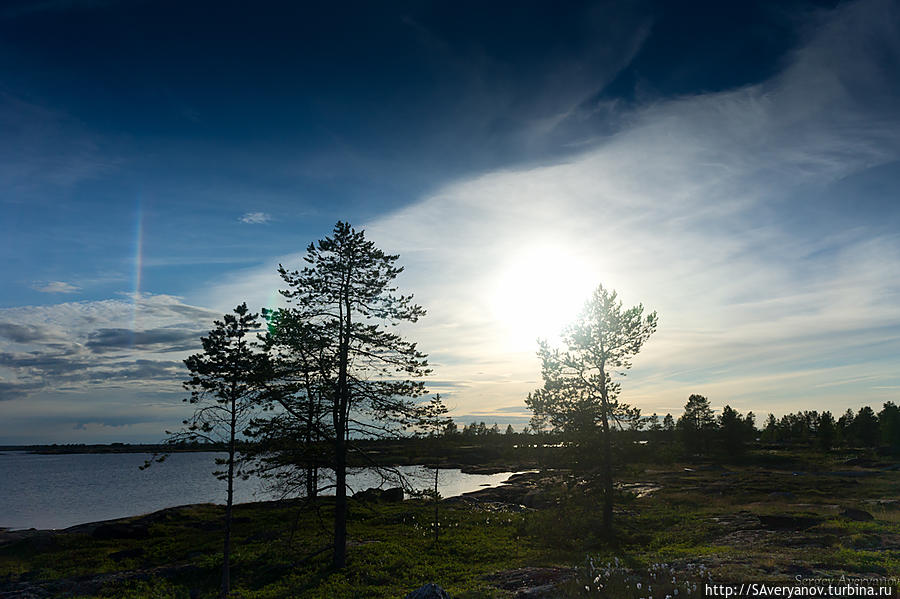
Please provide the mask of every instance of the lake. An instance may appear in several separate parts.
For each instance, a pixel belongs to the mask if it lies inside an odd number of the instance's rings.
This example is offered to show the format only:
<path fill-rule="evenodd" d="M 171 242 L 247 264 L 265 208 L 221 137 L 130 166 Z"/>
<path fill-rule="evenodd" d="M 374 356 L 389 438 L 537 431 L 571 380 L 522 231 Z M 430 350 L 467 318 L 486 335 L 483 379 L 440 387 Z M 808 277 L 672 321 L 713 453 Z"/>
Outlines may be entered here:
<path fill-rule="evenodd" d="M 143 514 L 169 507 L 197 503 L 225 503 L 226 484 L 213 476 L 215 452 L 174 453 L 164 462 L 142 471 L 138 469 L 150 455 L 133 453 L 44 455 L 21 452 L 7 452 L 0 455 L 0 528 L 60 529 L 78 524 Z M 488 475 L 463 473 L 457 469 L 441 469 L 438 488 L 444 498 L 503 483 L 513 472 Z M 235 499 L 237 503 L 278 499 L 278 495 L 267 490 L 261 480 L 235 480 Z M 421 466 L 397 467 L 418 488 L 430 488 L 433 484 L 433 471 Z M 348 474 L 348 488 L 354 491 L 381 486 L 382 479 L 372 471 Z"/>

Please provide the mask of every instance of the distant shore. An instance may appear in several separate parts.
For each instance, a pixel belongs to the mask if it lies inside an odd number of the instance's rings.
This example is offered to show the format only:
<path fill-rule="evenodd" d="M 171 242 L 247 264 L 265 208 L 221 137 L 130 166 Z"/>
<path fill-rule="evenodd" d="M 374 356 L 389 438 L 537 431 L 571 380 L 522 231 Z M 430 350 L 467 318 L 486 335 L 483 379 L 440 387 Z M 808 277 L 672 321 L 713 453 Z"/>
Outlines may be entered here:
<path fill-rule="evenodd" d="M 0 454 L 7 452 L 24 452 L 38 454 L 125 453 L 158 453 L 223 451 L 224 448 L 213 445 L 187 445 L 177 446 L 161 444 L 135 444 L 113 443 L 111 444 L 61 444 L 11 445 L 0 446 Z"/>
<path fill-rule="evenodd" d="M 55 444 L 9 445 L 0 446 L 0 455 L 9 452 L 21 452 L 42 455 L 96 454 L 147 454 L 221 452 L 225 451 L 224 447 L 213 444 L 193 444 L 187 445 L 110 443 L 112 444 Z M 511 459 L 498 454 L 487 456 L 481 456 L 477 453 L 483 447 L 475 445 L 448 448 L 447 455 L 439 459 L 437 466 L 441 469 L 457 469 L 466 474 L 496 474 L 504 472 L 519 472 L 529 470 L 535 467 L 534 460 Z M 435 465 L 435 458 L 394 442 L 380 443 L 376 441 L 369 451 L 371 460 L 365 464 L 359 463 L 353 466 L 364 467 L 374 461 L 381 466 L 410 466 L 414 465 L 431 466 Z"/>

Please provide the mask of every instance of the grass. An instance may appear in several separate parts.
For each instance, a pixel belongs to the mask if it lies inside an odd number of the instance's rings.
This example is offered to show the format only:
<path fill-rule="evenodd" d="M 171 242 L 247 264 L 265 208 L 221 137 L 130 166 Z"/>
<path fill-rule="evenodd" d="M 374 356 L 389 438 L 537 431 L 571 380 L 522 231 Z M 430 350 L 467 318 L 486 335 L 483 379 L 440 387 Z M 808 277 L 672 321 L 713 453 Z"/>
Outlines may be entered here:
<path fill-rule="evenodd" d="M 454 594 L 481 592 L 484 597 L 499 596 L 481 577 L 497 570 L 518 567 L 539 558 L 533 539 L 520 538 L 524 516 L 516 513 L 490 513 L 446 506 L 442 510 L 440 544 L 434 546 L 430 506 L 417 503 L 354 505 L 349 526 L 349 567 L 339 572 L 330 571 L 328 552 L 308 557 L 328 543 L 331 506 L 328 502 L 315 509 L 298 510 L 297 506 L 240 505 L 235 510 L 233 586 L 242 597 L 391 597 L 402 596 L 427 581 L 439 581 Z M 87 535 L 57 535 L 49 546 L 26 540 L 0 548 L 0 588 L 20 582 L 61 580 L 125 572 L 141 572 L 142 580 L 113 580 L 96 591 L 102 597 L 153 596 L 188 596 L 192 589 L 199 589 L 201 598 L 214 596 L 221 563 L 221 534 L 216 525 L 222 511 L 213 505 L 170 511 L 168 520 L 149 525 L 149 539 L 100 541 Z M 291 535 L 295 520 L 299 526 Z"/>
<path fill-rule="evenodd" d="M 442 505 L 440 543 L 432 543 L 431 505 L 421 502 L 352 504 L 349 532 L 348 567 L 338 572 L 331 570 L 328 546 L 332 505 L 327 499 L 314 508 L 290 504 L 245 504 L 235 509 L 233 572 L 234 595 L 249 599 L 352 597 L 397 598 L 431 580 L 461 599 L 513 597 L 514 592 L 495 587 L 488 575 L 527 566 L 564 566 L 573 568 L 574 578 L 558 592 L 577 597 L 591 589 L 591 596 L 605 596 L 592 584 L 600 565 L 620 561 L 605 593 L 621 584 L 622 596 L 645 596 L 632 586 L 652 584 L 652 572 L 664 562 L 681 584 L 694 584 L 699 572 L 719 582 L 757 580 L 785 581 L 797 576 L 900 575 L 900 510 L 872 502 L 900 496 L 900 472 L 873 471 L 873 476 L 843 478 L 832 474 L 832 465 L 803 454 L 791 458 L 786 469 L 768 451 L 758 463 L 700 468 L 695 464 L 632 464 L 617 477 L 625 482 L 648 482 L 661 489 L 641 499 L 625 494 L 617 502 L 615 539 L 600 535 L 600 502 L 596 496 L 559 492 L 564 499 L 558 506 L 533 512 L 487 511 L 462 504 Z M 0 546 L 0 592 L 32 584 L 54 596 L 107 597 L 214 597 L 220 576 L 222 507 L 204 505 L 168 510 L 134 522 L 148 525 L 146 539 L 99 540 L 87 534 L 40 535 Z M 874 520 L 857 522 L 839 515 L 846 506 L 870 511 Z M 760 524 L 760 516 L 782 517 L 786 527 L 775 530 Z M 800 474 L 793 473 L 798 464 L 808 468 Z M 594 572 L 586 561 L 586 555 L 594 559 Z"/>

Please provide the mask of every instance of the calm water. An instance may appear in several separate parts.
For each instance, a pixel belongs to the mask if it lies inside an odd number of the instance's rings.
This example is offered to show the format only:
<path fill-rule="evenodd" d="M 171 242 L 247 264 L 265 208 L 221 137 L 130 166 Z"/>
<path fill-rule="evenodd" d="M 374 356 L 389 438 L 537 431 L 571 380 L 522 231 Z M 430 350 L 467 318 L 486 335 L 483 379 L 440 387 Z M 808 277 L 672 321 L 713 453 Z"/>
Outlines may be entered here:
<path fill-rule="evenodd" d="M 0 528 L 63 528 L 77 524 L 142 514 L 168 507 L 196 503 L 224 503 L 226 486 L 212 475 L 215 453 L 174 453 L 163 463 L 142 471 L 138 469 L 150 454 L 82 454 L 44 455 L 10 452 L 0 455 Z M 451 469 L 440 471 L 439 488 L 443 496 L 447 497 L 502 483 L 512 474 L 470 475 Z M 243 502 L 277 499 L 276 495 L 267 491 L 259 480 L 235 481 L 235 501 Z M 399 467 L 419 489 L 433 485 L 433 472 L 419 466 Z M 362 472 L 348 476 L 348 488 L 359 490 L 380 485 L 382 479 L 373 473 Z"/>

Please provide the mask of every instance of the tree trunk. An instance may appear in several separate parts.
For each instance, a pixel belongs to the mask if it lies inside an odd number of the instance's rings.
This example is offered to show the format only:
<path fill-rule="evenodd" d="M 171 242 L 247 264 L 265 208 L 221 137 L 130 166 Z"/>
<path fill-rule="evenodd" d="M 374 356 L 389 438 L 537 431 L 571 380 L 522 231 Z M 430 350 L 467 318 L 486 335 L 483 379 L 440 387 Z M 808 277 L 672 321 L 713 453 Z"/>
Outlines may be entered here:
<path fill-rule="evenodd" d="M 344 567 L 346 563 L 347 513 L 346 478 L 346 447 L 342 432 L 336 446 L 335 466 L 336 488 L 334 524 L 334 546 L 333 565 L 336 570 Z"/>
<path fill-rule="evenodd" d="M 348 383 L 349 351 L 352 324 L 350 298 L 350 272 L 348 268 L 341 292 L 342 301 L 340 305 L 341 337 L 338 355 L 338 385 L 335 410 L 333 414 L 336 453 L 335 458 L 336 493 L 335 506 L 334 547 L 333 566 L 337 569 L 343 568 L 346 564 L 347 510 L 346 481 L 348 420 L 350 405 L 350 391 Z"/>
<path fill-rule="evenodd" d="M 602 477 L 604 497 L 603 512 L 603 532 L 608 538 L 612 533 L 613 509 L 613 494 L 611 436 L 609 423 L 610 409 L 605 368 L 605 359 L 600 363 L 601 386 L 601 420 L 603 431 L 603 458 Z"/>
<path fill-rule="evenodd" d="M 439 506 L 438 483 L 439 468 L 437 464 L 435 464 L 434 493 L 434 499 L 435 503 L 434 510 L 434 542 L 436 546 L 438 542 L 439 529 L 438 527 L 439 521 Z"/>
<path fill-rule="evenodd" d="M 604 499 L 603 510 L 603 530 L 608 537 L 612 531 L 613 507 L 613 486 L 611 462 L 612 460 L 610 429 L 607 414 L 607 407 L 604 401 L 604 409 L 602 415 L 603 436 L 604 434 L 602 477 Z"/>
<path fill-rule="evenodd" d="M 225 520 L 225 529 L 223 555 L 223 564 L 221 588 L 220 596 L 224 599 L 228 596 L 230 589 L 230 560 L 233 490 L 235 451 L 235 434 L 236 422 L 235 401 L 232 399 L 231 421 L 229 445 L 228 469 L 227 480 L 227 496 Z"/>
<path fill-rule="evenodd" d="M 305 438 L 307 455 L 306 486 L 306 494 L 308 500 L 316 499 L 317 494 L 317 457 L 315 452 L 318 451 L 317 443 L 319 436 L 316 432 L 318 423 L 317 414 L 318 411 L 307 375 L 307 382 L 306 386 L 307 394 L 307 421 Z"/>

